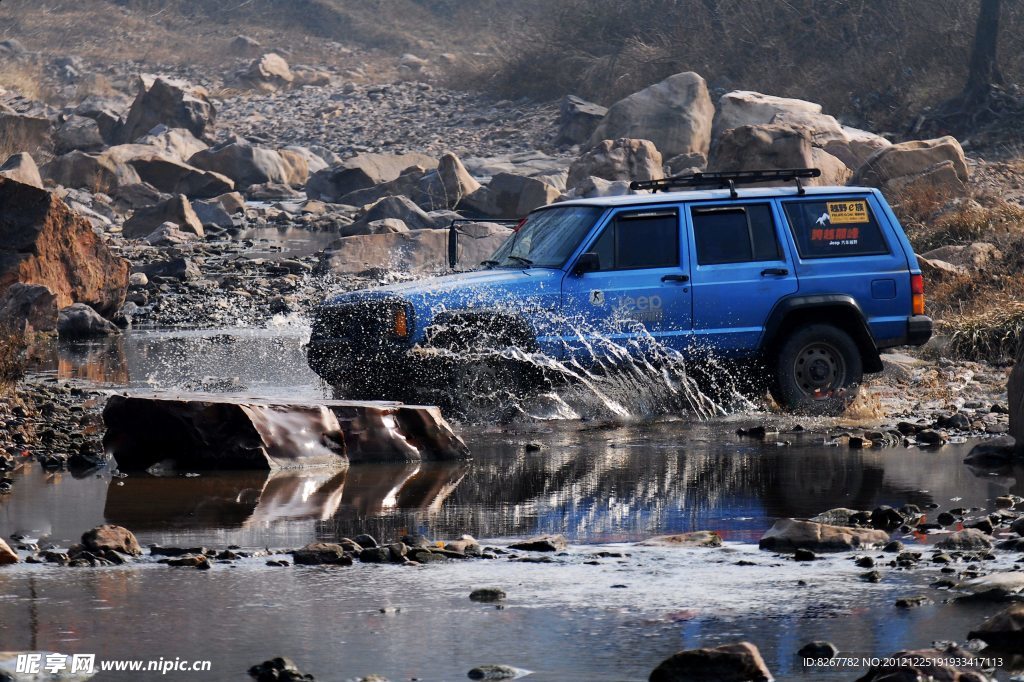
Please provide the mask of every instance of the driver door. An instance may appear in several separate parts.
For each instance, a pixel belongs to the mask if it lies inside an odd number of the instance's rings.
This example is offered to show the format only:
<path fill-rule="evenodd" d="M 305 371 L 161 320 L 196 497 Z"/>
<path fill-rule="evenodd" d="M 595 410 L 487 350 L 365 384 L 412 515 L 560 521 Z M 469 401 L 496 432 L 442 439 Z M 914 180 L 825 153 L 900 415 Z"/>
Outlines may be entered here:
<path fill-rule="evenodd" d="M 678 207 L 635 208 L 630 206 L 611 214 L 604 225 L 584 248 L 583 253 L 597 253 L 597 262 L 590 272 L 576 272 L 575 264 L 562 281 L 562 306 L 565 314 L 563 338 L 567 355 L 585 357 L 603 349 L 614 354 L 621 348 L 635 353 L 637 341 L 652 340 L 678 351 L 685 348 L 692 329 L 691 295 L 684 237 Z"/>

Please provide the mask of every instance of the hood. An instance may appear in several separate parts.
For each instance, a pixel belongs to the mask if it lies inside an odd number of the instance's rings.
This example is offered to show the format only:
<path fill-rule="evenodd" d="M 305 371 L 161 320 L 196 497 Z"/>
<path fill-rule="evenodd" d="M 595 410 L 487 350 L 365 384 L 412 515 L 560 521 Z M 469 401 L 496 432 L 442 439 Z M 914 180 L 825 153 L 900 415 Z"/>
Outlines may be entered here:
<path fill-rule="evenodd" d="M 492 269 L 447 275 L 342 293 L 328 298 L 325 304 L 334 305 L 356 300 L 401 298 L 414 308 L 418 336 L 435 315 L 441 312 L 499 307 L 506 311 L 544 308 L 551 309 L 557 307 L 560 299 L 561 281 L 565 273 L 561 270 L 541 268 L 525 269 Z"/>

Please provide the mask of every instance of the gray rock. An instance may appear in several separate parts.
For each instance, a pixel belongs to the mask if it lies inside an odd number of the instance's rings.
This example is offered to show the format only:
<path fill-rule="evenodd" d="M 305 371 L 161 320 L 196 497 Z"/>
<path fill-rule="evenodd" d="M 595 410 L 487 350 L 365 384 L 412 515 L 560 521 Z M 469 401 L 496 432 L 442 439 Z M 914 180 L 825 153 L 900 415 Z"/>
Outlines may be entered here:
<path fill-rule="evenodd" d="M 596 177 L 611 181 L 655 180 L 664 178 L 662 155 L 650 141 L 641 139 L 602 140 L 593 146 L 570 165 L 567 181 L 567 187 L 574 188 L 588 177 Z"/>
<path fill-rule="evenodd" d="M 417 165 L 429 170 L 437 167 L 437 160 L 422 154 L 407 154 L 397 155 L 368 153 L 357 155 L 344 161 L 339 165 L 317 172 L 311 176 L 305 190 L 310 198 L 330 202 L 336 201 L 350 193 L 397 179 L 404 170 Z"/>
<path fill-rule="evenodd" d="M 471 669 L 467 674 L 468 678 L 474 680 L 506 680 L 515 679 L 529 674 L 529 671 L 502 664 L 486 664 Z"/>
<path fill-rule="evenodd" d="M 510 549 L 526 551 L 551 552 L 566 550 L 568 544 L 564 536 L 560 535 L 544 535 L 508 545 Z"/>
<path fill-rule="evenodd" d="M 72 115 L 60 126 L 55 130 L 55 150 L 57 154 L 64 154 L 75 150 L 88 151 L 96 151 L 102 149 L 105 143 L 98 124 L 94 119 L 76 115 Z"/>
<path fill-rule="evenodd" d="M 101 316 L 97 312 L 87 305 L 82 303 L 76 303 L 59 311 L 57 323 L 58 335 L 62 338 L 84 338 L 115 335 L 120 333 L 117 327 Z"/>
<path fill-rule="evenodd" d="M 615 140 L 621 138 L 650 140 L 661 153 L 668 157 L 696 152 L 707 155 L 710 147 L 712 123 L 715 112 L 704 79 L 692 71 L 674 75 L 613 104 L 590 138 L 588 145 L 592 147 L 604 140 Z"/>
<path fill-rule="evenodd" d="M 55 294 L 45 286 L 16 282 L 8 287 L 0 295 L 0 326 L 5 332 L 13 330 L 21 334 L 36 332 L 46 333 L 55 331 L 57 327 L 58 312 Z"/>
<path fill-rule="evenodd" d="M 952 533 L 936 544 L 937 548 L 945 550 L 961 550 L 970 551 L 991 549 L 992 545 L 991 541 L 981 530 L 974 528 L 969 528 L 964 530 Z"/>
<path fill-rule="evenodd" d="M 123 233 L 125 237 L 131 239 L 147 237 L 166 223 L 172 223 L 177 226 L 183 231 L 192 233 L 199 237 L 205 237 L 203 225 L 194 211 L 187 197 L 183 195 L 177 195 L 158 205 L 138 209 L 125 223 L 123 227 Z"/>
<path fill-rule="evenodd" d="M 186 128 L 196 137 L 201 138 L 215 124 L 216 112 L 204 89 L 195 87 L 181 81 L 161 77 L 141 76 L 138 82 L 138 92 L 118 137 L 123 142 L 132 142 L 160 124 L 173 128 Z"/>
<path fill-rule="evenodd" d="M 0 177 L 3 177 L 41 189 L 45 188 L 38 167 L 30 155 L 26 153 L 18 153 L 7 159 L 0 167 Z"/>
<path fill-rule="evenodd" d="M 566 145 L 582 144 L 588 141 L 608 111 L 606 107 L 587 101 L 573 95 L 566 95 L 560 105 L 559 127 L 555 140 L 555 144 Z"/>
<path fill-rule="evenodd" d="M 719 682 L 769 682 L 774 679 L 767 667 L 756 646 L 748 642 L 741 642 L 712 648 L 706 648 L 681 651 L 662 662 L 651 674 L 649 678 L 650 682 L 673 682 L 705 680 Z"/>

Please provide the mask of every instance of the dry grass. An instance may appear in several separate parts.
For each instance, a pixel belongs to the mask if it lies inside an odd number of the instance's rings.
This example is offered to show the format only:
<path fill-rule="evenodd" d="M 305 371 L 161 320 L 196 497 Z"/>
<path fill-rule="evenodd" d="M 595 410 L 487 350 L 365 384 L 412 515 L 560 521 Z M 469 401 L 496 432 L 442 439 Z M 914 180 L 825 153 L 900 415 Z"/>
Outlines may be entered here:
<path fill-rule="evenodd" d="M 14 383 L 23 376 L 26 345 L 23 335 L 7 332 L 0 334 L 0 395 L 9 394 Z"/>
<path fill-rule="evenodd" d="M 0 59 L 0 88 L 6 89 L 34 100 L 46 100 L 51 93 L 43 84 L 45 80 L 42 74 L 42 69 L 34 64 L 10 59 Z"/>
<path fill-rule="evenodd" d="M 1014 358 L 1018 342 L 1024 332 L 1024 206 L 1006 201 L 994 193 L 976 193 L 973 198 L 948 205 L 935 193 L 924 191 L 900 197 L 894 207 L 917 253 L 924 253 L 942 246 L 986 242 L 996 246 L 1001 255 L 981 268 L 971 268 L 964 274 L 934 274 L 927 276 L 926 296 L 929 314 L 936 319 L 939 332 L 949 337 L 948 353 L 956 358 L 1004 362 Z"/>

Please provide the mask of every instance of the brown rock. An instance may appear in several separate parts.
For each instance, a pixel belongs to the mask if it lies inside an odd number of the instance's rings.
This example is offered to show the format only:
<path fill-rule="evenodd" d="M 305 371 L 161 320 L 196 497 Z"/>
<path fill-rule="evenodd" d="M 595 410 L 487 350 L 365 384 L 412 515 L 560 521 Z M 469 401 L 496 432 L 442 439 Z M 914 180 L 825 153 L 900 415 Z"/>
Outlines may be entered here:
<path fill-rule="evenodd" d="M 720 171 L 801 168 L 815 167 L 821 169 L 822 175 L 805 183 L 818 186 L 845 185 L 850 176 L 850 171 L 841 161 L 814 145 L 810 130 L 783 124 L 763 125 L 743 126 L 725 131 L 719 138 L 709 162 L 709 170 Z"/>
<path fill-rule="evenodd" d="M 680 534 L 659 536 L 647 539 L 639 543 L 642 546 L 698 547 L 718 547 L 722 546 L 722 538 L 715 531 L 696 531 Z"/>
<path fill-rule="evenodd" d="M 799 549 L 808 549 L 814 551 L 846 551 L 878 543 L 883 543 L 889 541 L 889 534 L 880 530 L 855 528 L 843 526 L 835 526 L 808 521 L 789 519 L 779 519 L 762 537 L 759 543 L 761 549 L 784 552 Z"/>
<path fill-rule="evenodd" d="M 18 554 L 0 537 L 0 566 L 9 565 L 17 563 L 20 561 Z"/>
<path fill-rule="evenodd" d="M 87 221 L 49 192 L 6 179 L 0 179 L 0 292 L 16 282 L 46 286 L 56 297 L 57 307 L 62 308 L 77 302 L 86 303 L 108 318 L 116 312 L 123 302 L 128 282 L 129 266 L 127 261 L 113 254 Z"/>
<path fill-rule="evenodd" d="M 974 528 L 969 528 L 964 530 L 952 533 L 935 545 L 938 549 L 958 550 L 986 550 L 992 548 L 992 542 L 981 530 Z"/>
<path fill-rule="evenodd" d="M 564 536 L 560 535 L 544 535 L 508 545 L 510 549 L 526 551 L 550 552 L 561 551 L 566 549 L 568 545 Z"/>
<path fill-rule="evenodd" d="M 640 139 L 629 139 L 622 138 L 615 140 L 603 140 L 575 160 L 570 167 L 566 186 L 570 188 L 576 187 L 587 178 L 592 176 L 612 181 L 619 180 L 633 181 L 656 180 L 664 177 L 662 156 L 651 141 Z"/>
<path fill-rule="evenodd" d="M 968 639 L 981 639 L 994 648 L 1020 650 L 1024 643 L 1024 604 L 1017 603 L 988 619 L 976 630 L 969 632 Z"/>
<path fill-rule="evenodd" d="M 989 678 L 977 669 L 981 666 L 956 667 L 943 664 L 944 660 L 960 659 L 967 661 L 975 657 L 972 653 L 953 644 L 943 649 L 929 649 L 910 651 L 901 651 L 883 658 L 886 664 L 873 667 L 856 682 L 915 682 L 919 680 L 930 680 L 936 682 L 989 682 Z"/>
<path fill-rule="evenodd" d="M 138 209 L 123 225 L 123 235 L 127 238 L 131 239 L 147 237 L 164 224 L 169 222 L 178 226 L 182 231 L 191 233 L 200 237 L 204 237 L 204 228 L 187 197 L 178 194 L 167 201 L 157 205 Z"/>
<path fill-rule="evenodd" d="M 397 179 L 406 169 L 417 165 L 429 170 L 437 167 L 436 159 L 417 153 L 394 155 L 374 153 L 363 153 L 346 160 L 340 164 L 316 173 L 309 179 L 306 189 L 309 198 L 325 201 L 335 201 L 350 193 Z"/>
<path fill-rule="evenodd" d="M 64 187 L 84 188 L 94 192 L 113 193 L 119 188 L 141 183 L 141 179 L 133 167 L 125 160 L 116 155 L 112 149 L 98 154 L 75 151 L 57 158 L 43 166 L 42 171 L 45 177 Z"/>
<path fill-rule="evenodd" d="M 29 154 L 25 153 L 19 153 L 8 158 L 4 164 L 0 166 L 0 176 L 41 189 L 44 187 L 42 179 L 38 168 L 35 162 Z"/>
<path fill-rule="evenodd" d="M 649 676 L 650 682 L 770 682 L 773 678 L 756 646 L 748 642 L 740 642 L 712 648 L 705 648 L 680 651 L 664 661 Z"/>
<path fill-rule="evenodd" d="M 276 53 L 266 53 L 250 64 L 245 80 L 255 87 L 266 90 L 271 91 L 287 87 L 292 84 L 295 78 L 286 60 Z"/>
<path fill-rule="evenodd" d="M 184 82 L 161 77 L 141 76 L 138 83 L 138 92 L 119 135 L 121 142 L 132 142 L 160 124 L 173 128 L 183 128 L 189 130 L 196 138 L 201 138 L 207 130 L 213 127 L 216 114 L 215 109 L 209 100 L 207 92 L 202 88 L 192 86 Z"/>
<path fill-rule="evenodd" d="M 924 187 L 942 192 L 944 196 L 950 193 L 963 195 L 970 177 L 964 153 L 958 141 L 950 136 L 935 139 L 905 142 L 879 149 L 854 174 L 852 184 L 873 186 L 892 192 L 904 191 L 912 187 Z"/>
<path fill-rule="evenodd" d="M 0 157 L 5 159 L 21 152 L 28 153 L 41 162 L 50 156 L 53 151 L 53 124 L 49 119 L 42 117 L 17 114 L 18 113 L 0 111 Z"/>
<path fill-rule="evenodd" d="M 20 334 L 36 332 L 46 333 L 56 330 L 58 310 L 54 294 L 45 286 L 17 282 L 6 289 L 0 296 L 0 320 L 5 331 L 13 330 Z"/>
<path fill-rule="evenodd" d="M 678 73 L 612 104 L 589 140 L 589 146 L 596 146 L 603 141 L 624 138 L 650 140 L 660 153 L 668 157 L 695 152 L 707 154 L 710 146 L 712 123 L 715 112 L 704 78 L 693 72 Z"/>
<path fill-rule="evenodd" d="M 134 534 L 125 528 L 115 525 L 105 524 L 83 533 L 81 542 L 85 549 L 91 552 L 99 552 L 108 550 L 115 551 L 133 556 L 138 556 L 142 555 L 142 550 Z"/>

